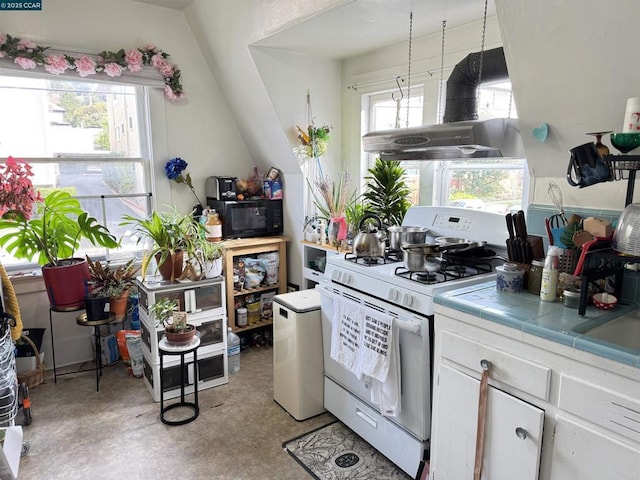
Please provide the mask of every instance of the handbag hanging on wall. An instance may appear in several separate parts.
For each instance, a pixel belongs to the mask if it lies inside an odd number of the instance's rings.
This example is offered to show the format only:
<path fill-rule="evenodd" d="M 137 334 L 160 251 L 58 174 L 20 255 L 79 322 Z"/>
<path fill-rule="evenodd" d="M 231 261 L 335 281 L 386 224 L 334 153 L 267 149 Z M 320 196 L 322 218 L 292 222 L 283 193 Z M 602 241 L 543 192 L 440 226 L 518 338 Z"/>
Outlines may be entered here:
<path fill-rule="evenodd" d="M 605 182 L 613 180 L 612 169 L 610 165 L 601 157 L 593 143 L 587 143 L 568 150 L 571 155 L 567 172 L 567 180 L 570 185 L 582 188 L 598 183 Z"/>

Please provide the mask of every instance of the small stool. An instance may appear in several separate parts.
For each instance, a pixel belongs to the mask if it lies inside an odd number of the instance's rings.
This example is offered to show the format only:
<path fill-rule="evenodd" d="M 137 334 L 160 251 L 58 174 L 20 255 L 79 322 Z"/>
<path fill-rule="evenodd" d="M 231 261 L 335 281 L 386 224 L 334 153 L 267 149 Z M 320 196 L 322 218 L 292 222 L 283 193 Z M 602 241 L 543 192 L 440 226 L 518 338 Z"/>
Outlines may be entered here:
<path fill-rule="evenodd" d="M 159 341 L 160 371 L 160 400 L 161 414 L 160 416 L 162 423 L 173 426 L 186 424 L 196 419 L 199 415 L 198 392 L 197 350 L 200 344 L 200 338 L 196 335 L 191 342 L 183 345 L 179 345 L 168 342 L 165 336 Z M 164 381 L 163 376 L 164 372 L 163 363 L 163 359 L 164 355 L 180 355 L 180 401 L 164 407 Z M 187 380 L 185 377 L 185 355 L 193 352 L 194 378 L 194 402 L 185 402 L 185 384 Z M 187 407 L 192 408 L 194 412 L 190 417 L 180 420 L 167 420 L 164 415 L 167 411 L 180 407 Z"/>
<path fill-rule="evenodd" d="M 88 320 L 85 312 L 76 317 L 76 324 L 83 326 L 90 326 L 94 327 L 95 357 L 95 361 L 96 365 L 95 369 L 96 373 L 96 390 L 99 391 L 99 381 L 102 375 L 102 351 L 100 337 L 100 326 L 121 323 L 123 320 L 115 321 L 115 314 L 110 312 L 106 319 L 94 320 Z M 79 373 L 77 372 L 67 372 L 70 373 Z"/>

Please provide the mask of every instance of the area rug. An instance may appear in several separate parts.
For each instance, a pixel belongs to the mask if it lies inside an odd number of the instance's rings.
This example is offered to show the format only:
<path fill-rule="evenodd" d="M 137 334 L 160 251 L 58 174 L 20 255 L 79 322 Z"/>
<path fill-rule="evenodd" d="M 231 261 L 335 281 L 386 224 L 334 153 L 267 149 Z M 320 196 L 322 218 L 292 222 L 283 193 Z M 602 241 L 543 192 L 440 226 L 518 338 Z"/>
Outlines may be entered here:
<path fill-rule="evenodd" d="M 407 474 L 395 465 L 342 423 L 337 421 L 283 443 L 283 448 L 317 480 L 367 480 L 394 479 L 403 480 L 412 479 Z"/>

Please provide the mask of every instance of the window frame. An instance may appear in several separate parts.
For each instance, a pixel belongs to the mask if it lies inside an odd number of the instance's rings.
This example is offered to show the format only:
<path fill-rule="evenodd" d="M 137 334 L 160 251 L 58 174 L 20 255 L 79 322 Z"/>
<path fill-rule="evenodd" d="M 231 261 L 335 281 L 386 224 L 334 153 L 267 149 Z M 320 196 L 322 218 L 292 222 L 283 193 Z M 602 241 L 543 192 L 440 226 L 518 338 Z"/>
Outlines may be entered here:
<path fill-rule="evenodd" d="M 155 178 L 153 154 L 153 119 L 161 120 L 155 128 L 160 129 L 164 123 L 164 115 L 153 105 L 158 102 L 153 100 L 150 94 L 151 86 L 123 81 L 113 81 L 103 82 L 94 78 L 78 78 L 60 77 L 42 72 L 28 72 L 24 75 L 19 71 L 0 67 L 0 77 L 7 76 L 22 78 L 38 78 L 50 81 L 54 80 L 80 83 L 112 85 L 115 83 L 135 89 L 136 95 L 136 115 L 127 114 L 126 120 L 114 126 L 114 133 L 123 130 L 126 135 L 129 124 L 138 129 L 140 157 L 119 157 L 111 155 L 76 154 L 70 155 L 57 155 L 49 157 L 29 157 L 16 152 L 13 156 L 20 158 L 33 165 L 40 164 L 60 163 L 71 164 L 75 163 L 100 164 L 115 160 L 119 162 L 132 162 L 142 165 L 142 179 L 144 183 L 144 191 L 136 193 L 117 193 L 111 194 L 103 193 L 92 195 L 74 195 L 80 202 L 97 200 L 100 204 L 99 212 L 91 212 L 102 225 L 108 223 L 107 204 L 110 199 L 140 199 L 148 215 L 152 211 L 155 192 Z M 139 260 L 142 256 L 143 248 L 124 248 L 110 249 L 98 247 L 99 254 L 90 254 L 96 259 L 119 262 L 128 260 L 132 256 Z M 6 263 L 5 267 L 9 272 L 30 271 L 39 267 L 38 263 L 14 259 L 15 262 Z M 82 245 L 76 250 L 75 255 L 84 256 Z M 118 93 L 112 93 L 113 101 L 117 103 Z M 6 162 L 7 157 L 0 157 L 0 162 Z"/>

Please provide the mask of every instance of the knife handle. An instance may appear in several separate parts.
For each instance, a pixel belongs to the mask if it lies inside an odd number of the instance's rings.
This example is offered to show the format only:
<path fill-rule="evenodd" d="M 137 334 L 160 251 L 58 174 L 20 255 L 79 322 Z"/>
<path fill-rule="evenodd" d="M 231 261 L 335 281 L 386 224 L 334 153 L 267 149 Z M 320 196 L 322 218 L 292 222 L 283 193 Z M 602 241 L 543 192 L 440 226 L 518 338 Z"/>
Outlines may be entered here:
<path fill-rule="evenodd" d="M 515 238 L 514 227 L 514 223 L 512 214 L 508 213 L 506 215 L 506 223 L 508 232 L 511 239 Z"/>

